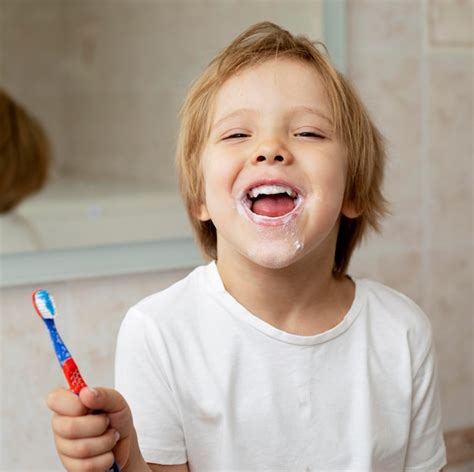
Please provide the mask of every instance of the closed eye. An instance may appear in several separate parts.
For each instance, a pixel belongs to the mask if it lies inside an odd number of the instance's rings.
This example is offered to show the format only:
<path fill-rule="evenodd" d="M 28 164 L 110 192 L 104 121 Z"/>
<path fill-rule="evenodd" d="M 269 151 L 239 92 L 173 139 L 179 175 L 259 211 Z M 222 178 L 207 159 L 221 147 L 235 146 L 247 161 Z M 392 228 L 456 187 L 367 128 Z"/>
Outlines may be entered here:
<path fill-rule="evenodd" d="M 237 133 L 230 135 L 222 139 L 226 140 L 235 138 L 239 138 L 248 137 L 248 135 L 241 133 Z"/>
<path fill-rule="evenodd" d="M 313 137 L 323 139 L 325 139 L 325 136 L 316 133 L 310 132 L 304 132 L 296 134 L 296 136 L 309 137 Z"/>

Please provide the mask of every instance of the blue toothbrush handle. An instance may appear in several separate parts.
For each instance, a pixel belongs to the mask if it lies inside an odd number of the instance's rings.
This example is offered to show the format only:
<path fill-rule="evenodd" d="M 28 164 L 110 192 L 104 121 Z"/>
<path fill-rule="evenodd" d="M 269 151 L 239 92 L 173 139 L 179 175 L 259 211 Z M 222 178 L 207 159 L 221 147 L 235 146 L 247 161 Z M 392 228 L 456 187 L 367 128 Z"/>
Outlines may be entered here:
<path fill-rule="evenodd" d="M 54 347 L 57 358 L 62 368 L 64 363 L 67 359 L 72 357 L 61 337 L 55 325 L 54 319 L 43 319 L 43 320 L 47 327 Z"/>
<path fill-rule="evenodd" d="M 108 472 L 120 472 L 120 468 L 119 467 L 115 462 L 112 467 Z"/>

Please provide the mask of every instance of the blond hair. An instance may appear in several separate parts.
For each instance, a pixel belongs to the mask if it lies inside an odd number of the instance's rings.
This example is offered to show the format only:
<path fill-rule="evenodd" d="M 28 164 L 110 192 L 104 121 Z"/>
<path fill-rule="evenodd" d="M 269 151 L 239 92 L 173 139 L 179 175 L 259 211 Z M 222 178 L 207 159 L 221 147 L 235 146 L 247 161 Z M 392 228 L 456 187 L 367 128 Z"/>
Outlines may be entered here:
<path fill-rule="evenodd" d="M 39 190 L 45 184 L 51 159 L 50 144 L 43 129 L 37 120 L 33 117 L 18 103 L 0 89 L 0 214 L 11 210 L 30 194 Z"/>
<path fill-rule="evenodd" d="M 370 228 L 380 233 L 380 220 L 388 212 L 388 204 L 382 194 L 382 186 L 386 154 L 382 136 L 371 121 L 365 108 L 349 83 L 316 47 L 325 45 L 319 42 L 312 42 L 304 36 L 295 36 L 271 22 L 261 22 L 252 26 L 239 35 L 229 46 L 219 53 L 191 86 L 180 112 L 181 125 L 178 140 L 176 159 L 180 188 L 197 241 L 204 255 L 212 259 L 217 259 L 217 241 L 216 228 L 211 221 L 200 221 L 197 216 L 200 207 L 204 200 L 204 184 L 201 166 L 201 155 L 209 136 L 215 98 L 221 86 L 228 78 L 244 68 L 277 58 L 291 58 L 312 65 L 319 74 L 326 89 L 335 133 L 347 148 L 348 166 L 345 195 L 360 213 L 358 217 L 352 219 L 342 215 L 338 234 L 333 272 L 336 278 L 344 275 L 347 270 L 352 253 Z"/>

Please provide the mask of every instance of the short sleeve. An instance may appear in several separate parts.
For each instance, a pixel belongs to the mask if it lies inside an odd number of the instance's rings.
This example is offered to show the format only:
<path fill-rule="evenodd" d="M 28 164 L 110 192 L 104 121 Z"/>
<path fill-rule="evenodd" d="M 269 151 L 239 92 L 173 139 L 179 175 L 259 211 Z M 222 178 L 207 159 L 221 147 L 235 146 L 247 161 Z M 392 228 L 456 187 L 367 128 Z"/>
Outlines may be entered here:
<path fill-rule="evenodd" d="M 117 341 L 115 365 L 115 387 L 124 397 L 130 406 L 141 452 L 146 462 L 168 465 L 187 463 L 187 458 L 184 437 L 180 416 L 170 384 L 162 367 L 160 360 L 160 338 L 159 331 L 153 321 L 137 310 L 133 308 L 127 313 L 121 325 Z"/>
<path fill-rule="evenodd" d="M 442 431 L 440 398 L 439 397 L 436 356 L 430 331 L 426 334 L 430 337 L 426 351 L 421 359 L 420 365 L 414 369 L 411 424 L 409 441 L 405 465 L 405 471 L 440 471 L 446 464 L 446 454 Z"/>

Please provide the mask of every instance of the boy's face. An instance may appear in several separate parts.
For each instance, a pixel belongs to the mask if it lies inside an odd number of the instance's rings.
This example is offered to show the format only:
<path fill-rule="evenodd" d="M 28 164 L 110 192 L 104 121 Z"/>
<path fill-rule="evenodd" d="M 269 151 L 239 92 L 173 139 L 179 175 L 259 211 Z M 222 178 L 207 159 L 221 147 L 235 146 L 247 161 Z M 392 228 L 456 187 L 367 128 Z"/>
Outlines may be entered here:
<path fill-rule="evenodd" d="M 250 67 L 231 77 L 225 82 L 217 94 L 210 136 L 202 156 L 205 190 L 205 201 L 198 216 L 203 221 L 211 219 L 217 229 L 217 252 L 219 261 L 223 262 L 230 257 L 244 258 L 266 268 L 283 268 L 303 258 L 314 261 L 333 256 L 341 212 L 350 217 L 357 216 L 351 205 L 343 201 L 345 187 L 347 160 L 345 148 L 332 132 L 328 102 L 322 81 L 314 68 L 302 62 L 289 59 L 277 59 Z"/>

